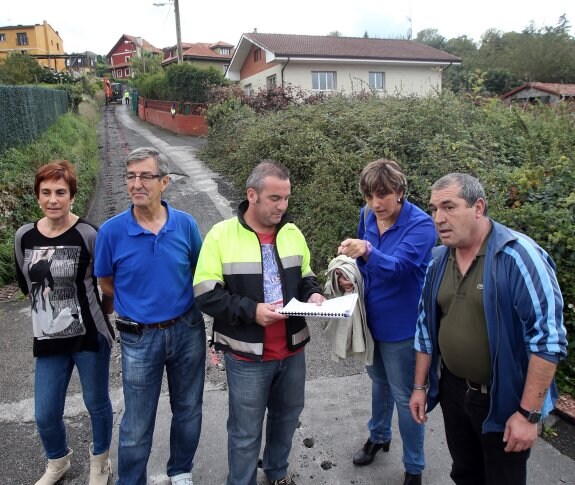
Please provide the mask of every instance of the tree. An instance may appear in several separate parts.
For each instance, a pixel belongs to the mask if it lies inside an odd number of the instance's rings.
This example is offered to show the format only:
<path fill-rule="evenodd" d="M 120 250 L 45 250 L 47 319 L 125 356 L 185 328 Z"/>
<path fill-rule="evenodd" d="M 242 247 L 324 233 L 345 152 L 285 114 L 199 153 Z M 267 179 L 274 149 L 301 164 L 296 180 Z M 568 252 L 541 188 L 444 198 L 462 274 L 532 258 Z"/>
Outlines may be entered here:
<path fill-rule="evenodd" d="M 430 28 L 419 31 L 415 39 L 415 41 L 422 43 L 441 50 L 444 48 L 446 42 L 446 38 L 439 34 L 439 32 L 437 29 Z"/>
<path fill-rule="evenodd" d="M 342 33 L 336 30 L 337 31 L 333 31 L 328 34 L 328 36 L 338 37 L 342 37 Z"/>
<path fill-rule="evenodd" d="M 163 57 L 160 55 L 151 53 L 147 51 L 143 51 L 141 56 L 136 56 L 131 59 L 131 67 L 134 77 L 140 76 L 144 74 L 154 74 L 160 72 L 162 69 L 162 65 Z"/>
<path fill-rule="evenodd" d="M 486 71 L 483 77 L 484 81 L 483 88 L 486 93 L 493 95 L 501 95 L 522 84 L 518 77 L 508 69 L 494 68 Z"/>
<path fill-rule="evenodd" d="M 43 77 L 44 71 L 42 67 L 30 56 L 27 54 L 23 54 L 18 52 L 14 52 L 1 62 L 0 67 L 0 83 L 7 84 L 28 84 L 37 83 Z"/>
<path fill-rule="evenodd" d="M 196 65 L 185 62 L 181 64 L 172 64 L 166 70 L 168 93 L 172 100 L 182 102 L 205 103 L 208 98 L 208 93 L 210 89 L 216 86 L 221 86 L 227 83 L 222 72 L 211 66 L 207 68 L 202 68 Z"/>
<path fill-rule="evenodd" d="M 96 76 L 101 78 L 101 77 L 105 76 L 108 72 L 109 71 L 108 64 L 106 57 L 101 55 L 97 55 L 96 60 Z"/>

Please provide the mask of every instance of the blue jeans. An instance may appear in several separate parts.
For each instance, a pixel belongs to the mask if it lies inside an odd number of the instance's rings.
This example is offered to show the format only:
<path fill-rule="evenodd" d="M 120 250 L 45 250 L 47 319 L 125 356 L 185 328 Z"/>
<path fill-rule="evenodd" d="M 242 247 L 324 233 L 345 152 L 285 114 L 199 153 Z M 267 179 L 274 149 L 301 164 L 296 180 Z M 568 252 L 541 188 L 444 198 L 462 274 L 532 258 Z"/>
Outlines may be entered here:
<path fill-rule="evenodd" d="M 411 396 L 414 380 L 415 364 L 415 351 L 413 347 L 413 338 L 396 342 L 375 342 L 373 366 L 367 366 L 367 371 L 372 381 L 372 416 L 368 423 L 370 434 L 370 440 L 375 443 L 383 443 L 391 440 L 392 436 L 391 426 L 394 404 L 397 404 L 399 429 L 403 443 L 403 461 L 406 472 L 413 474 L 420 474 L 424 468 L 424 425 L 419 425 L 413 420 L 409 407 L 409 400 Z"/>
<path fill-rule="evenodd" d="M 193 466 L 193 460 L 200 438 L 205 367 L 206 343 L 204 319 L 195 304 L 178 322 L 168 328 L 144 330 L 139 334 L 120 332 L 122 356 L 122 376 L 125 411 L 120 425 L 118 459 L 118 476 L 117 485 L 141 485 L 147 483 L 147 465 L 151 449 L 157 409 L 165 366 L 167 375 L 172 415 L 170 434 L 170 455 L 167 466 L 167 475 L 171 476 L 190 472 Z"/>
<path fill-rule="evenodd" d="M 260 362 L 245 361 L 238 359 L 228 352 L 225 357 L 229 395 L 229 413 L 227 425 L 228 437 L 228 470 L 227 485 L 256 485 L 257 463 L 262 441 L 262 430 L 264 417 L 267 407 L 266 436 L 266 444 L 263 456 L 263 469 L 270 480 L 280 479 L 288 475 L 288 462 L 293 436 L 298 424 L 300 414 L 304 407 L 305 377 L 306 371 L 304 350 L 286 359 Z"/>
<path fill-rule="evenodd" d="M 105 337 L 98 334 L 99 352 L 86 351 L 37 357 L 35 363 L 35 387 L 34 391 L 35 407 L 35 417 L 38 431 L 48 459 L 56 459 L 65 456 L 68 451 L 65 426 L 63 418 L 66 394 L 74 366 L 76 366 L 81 384 L 84 403 L 90 415 L 92 428 L 93 453 L 102 454 L 109 449 L 112 436 L 113 416 L 112 406 L 109 396 L 109 366 L 111 350 Z"/>

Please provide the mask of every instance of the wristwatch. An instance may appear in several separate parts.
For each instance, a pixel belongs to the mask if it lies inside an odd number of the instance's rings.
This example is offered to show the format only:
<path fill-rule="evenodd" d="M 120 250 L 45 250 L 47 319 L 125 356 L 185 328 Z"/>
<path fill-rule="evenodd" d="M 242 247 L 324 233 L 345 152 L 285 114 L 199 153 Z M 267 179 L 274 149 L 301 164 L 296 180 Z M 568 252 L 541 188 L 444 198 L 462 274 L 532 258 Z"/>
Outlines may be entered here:
<path fill-rule="evenodd" d="M 542 418 L 542 413 L 538 410 L 528 411 L 520 406 L 519 406 L 517 410 L 520 414 L 526 418 L 530 423 L 536 424 L 540 422 Z"/>

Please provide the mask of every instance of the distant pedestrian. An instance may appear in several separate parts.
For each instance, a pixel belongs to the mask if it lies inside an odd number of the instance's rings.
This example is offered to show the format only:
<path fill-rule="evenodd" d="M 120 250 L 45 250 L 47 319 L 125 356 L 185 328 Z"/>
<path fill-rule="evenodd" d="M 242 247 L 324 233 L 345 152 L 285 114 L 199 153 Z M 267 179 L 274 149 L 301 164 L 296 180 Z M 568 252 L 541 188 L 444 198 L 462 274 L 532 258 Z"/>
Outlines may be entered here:
<path fill-rule="evenodd" d="M 306 370 L 304 348 L 311 338 L 306 322 L 302 317 L 287 317 L 274 310 L 293 298 L 319 304 L 325 300 L 310 265 L 310 254 L 304 237 L 286 212 L 291 191 L 288 169 L 278 163 L 268 160 L 260 163 L 253 170 L 246 183 L 247 199 L 240 204 L 237 217 L 218 223 L 207 234 L 199 259 L 194 284 L 194 291 L 201 309 L 214 318 L 213 339 L 217 350 L 224 350 L 229 394 L 228 439 L 228 470 L 227 485 L 256 485 L 257 465 L 261 445 L 263 424 L 267 408 L 266 441 L 263 457 L 263 469 L 272 485 L 296 485 L 288 473 L 288 460 L 294 435 L 304 403 Z"/>
<path fill-rule="evenodd" d="M 72 451 L 68 446 L 63 416 L 67 391 L 74 366 L 78 371 L 85 405 L 90 415 L 92 430 L 92 442 L 89 447 L 90 465 L 89 485 L 105 485 L 112 473 L 109 450 L 112 435 L 113 413 L 109 393 L 109 364 L 114 335 L 106 314 L 112 312 L 112 301 L 104 296 L 101 300 L 93 272 L 94 250 L 97 228 L 71 212 L 77 189 L 75 167 L 67 161 L 54 161 L 40 167 L 36 172 L 34 190 L 44 217 L 34 223 L 27 224 L 18 229 L 15 238 L 15 253 L 17 280 L 22 293 L 30 297 L 32 306 L 33 352 L 35 359 L 34 396 L 36 425 L 48 460 L 46 471 L 35 485 L 54 485 L 69 471 Z"/>
<path fill-rule="evenodd" d="M 399 430 L 403 444 L 404 485 L 420 485 L 425 464 L 424 455 L 424 426 L 413 421 L 409 407 L 415 368 L 415 352 L 413 345 L 417 315 L 417 309 L 426 270 L 436 238 L 433 222 L 427 214 L 407 199 L 407 180 L 398 162 L 379 159 L 367 164 L 360 175 L 359 188 L 367 203 L 360 211 L 357 238 L 343 240 L 337 252 L 355 259 L 364 281 L 366 318 L 374 341 L 373 365 L 366 366 L 372 385 L 371 395 L 372 409 L 368 423 L 369 437 L 363 446 L 353 457 L 354 466 L 370 465 L 379 451 L 389 452 L 392 435 L 391 423 L 395 406 L 397 410 Z M 340 286 L 345 289 L 347 284 L 351 288 L 351 283 L 340 276 Z"/>
<path fill-rule="evenodd" d="M 448 448 L 452 458 L 451 478 L 457 485 L 521 485 L 527 482 L 527 460 L 538 436 L 538 423 L 553 407 L 556 391 L 553 381 L 557 363 L 566 355 L 566 331 L 563 321 L 563 300 L 556 277 L 555 265 L 547 253 L 527 236 L 504 226 L 487 217 L 487 203 L 484 190 L 478 180 L 468 174 L 454 173 L 440 178 L 432 187 L 429 207 L 443 246 L 434 250 L 433 259 L 428 268 L 421 300 L 415 342 L 417 353 L 416 370 L 410 406 L 414 420 L 420 424 L 426 421 L 426 414 L 439 402 L 442 409 Z"/>
<path fill-rule="evenodd" d="M 128 89 L 127 88 L 124 92 L 124 94 L 125 104 L 128 105 L 130 104 L 130 94 Z"/>
<path fill-rule="evenodd" d="M 197 223 L 191 215 L 173 208 L 161 197 L 169 183 L 168 158 L 153 148 L 138 148 L 127 156 L 125 180 L 132 203 L 130 208 L 107 221 L 101 227 L 96 243 L 96 259 L 94 271 L 105 294 L 114 298 L 122 355 L 122 378 L 125 408 L 120 427 L 118 458 L 118 485 L 141 485 L 147 483 L 147 465 L 151 450 L 157 409 L 165 369 L 167 377 L 172 415 L 167 473 L 173 485 L 192 485 L 192 469 L 201 429 L 206 346 L 204 319 L 194 300 L 193 277 L 202 242 Z"/>

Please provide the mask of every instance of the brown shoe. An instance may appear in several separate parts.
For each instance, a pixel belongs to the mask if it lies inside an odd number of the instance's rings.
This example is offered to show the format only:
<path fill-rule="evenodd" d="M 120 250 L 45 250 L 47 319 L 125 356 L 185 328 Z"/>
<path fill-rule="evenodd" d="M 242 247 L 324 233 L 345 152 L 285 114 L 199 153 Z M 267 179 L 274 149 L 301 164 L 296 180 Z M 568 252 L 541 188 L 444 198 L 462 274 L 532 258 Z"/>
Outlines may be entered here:
<path fill-rule="evenodd" d="M 357 466 L 365 466 L 371 464 L 374 460 L 375 456 L 379 450 L 383 450 L 384 452 L 388 452 L 390 448 L 390 441 L 382 443 L 373 443 L 368 439 L 361 450 L 356 453 L 353 458 L 353 464 Z"/>

